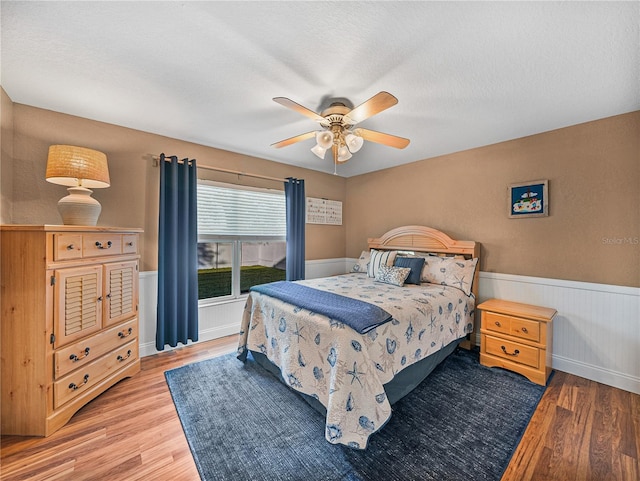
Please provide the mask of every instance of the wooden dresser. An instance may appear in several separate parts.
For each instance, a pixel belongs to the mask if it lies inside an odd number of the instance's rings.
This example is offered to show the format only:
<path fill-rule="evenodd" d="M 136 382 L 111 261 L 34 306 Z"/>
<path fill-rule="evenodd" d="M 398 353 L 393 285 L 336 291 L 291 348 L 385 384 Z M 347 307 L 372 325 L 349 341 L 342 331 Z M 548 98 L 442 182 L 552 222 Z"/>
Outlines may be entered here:
<path fill-rule="evenodd" d="M 80 408 L 120 380 L 135 374 L 140 370 L 138 350 L 138 245 L 140 229 L 74 226 L 34 225 L 1 225 L 0 229 L 1 273 L 0 292 L 1 318 L 1 434 L 48 436 L 65 424 Z"/>
<path fill-rule="evenodd" d="M 478 305 L 477 309 L 481 312 L 481 339 L 480 362 L 486 366 L 496 366 L 508 369 L 526 376 L 530 380 L 538 384 L 545 385 L 552 371 L 551 363 L 553 330 L 552 325 L 556 310 L 550 308 L 496 299 L 490 299 Z"/>

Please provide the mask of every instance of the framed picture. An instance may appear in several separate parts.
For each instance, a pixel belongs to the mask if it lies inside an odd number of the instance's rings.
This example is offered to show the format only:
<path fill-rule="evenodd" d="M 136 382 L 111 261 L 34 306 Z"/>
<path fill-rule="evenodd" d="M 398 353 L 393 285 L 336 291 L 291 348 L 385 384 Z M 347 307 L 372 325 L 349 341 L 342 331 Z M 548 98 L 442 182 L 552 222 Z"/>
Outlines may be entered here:
<path fill-rule="evenodd" d="M 508 212 L 510 218 L 533 217 L 537 217 L 548 216 L 549 197 L 548 196 L 548 180 L 541 180 L 512 184 L 508 188 L 508 197 L 509 201 Z"/>

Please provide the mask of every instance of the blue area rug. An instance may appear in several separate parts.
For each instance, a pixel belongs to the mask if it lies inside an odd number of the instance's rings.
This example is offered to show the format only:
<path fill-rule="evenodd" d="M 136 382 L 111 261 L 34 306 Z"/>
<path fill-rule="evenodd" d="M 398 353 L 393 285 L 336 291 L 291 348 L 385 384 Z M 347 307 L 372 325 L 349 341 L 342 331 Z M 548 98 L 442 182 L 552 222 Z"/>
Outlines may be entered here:
<path fill-rule="evenodd" d="M 371 437 L 367 450 L 362 451 L 328 443 L 324 438 L 324 418 L 291 390 L 262 368 L 249 356 L 245 365 L 231 354 L 185 366 L 164 373 L 202 481 L 286 480 L 321 481 L 414 481 L 418 480 L 459 481 L 499 481 L 545 389 L 521 376 L 501 369 L 483 367 L 479 364 L 477 353 L 457 349 L 418 388 L 394 405 L 393 417 L 382 430 Z"/>

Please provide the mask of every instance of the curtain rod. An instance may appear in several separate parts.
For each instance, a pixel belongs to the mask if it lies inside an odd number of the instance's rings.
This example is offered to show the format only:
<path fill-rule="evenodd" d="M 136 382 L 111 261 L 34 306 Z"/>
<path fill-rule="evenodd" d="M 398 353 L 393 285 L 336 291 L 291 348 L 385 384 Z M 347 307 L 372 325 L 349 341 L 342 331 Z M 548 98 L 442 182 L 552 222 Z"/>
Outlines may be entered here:
<path fill-rule="evenodd" d="M 285 182 L 289 179 L 285 179 L 273 177 L 250 173 L 233 170 L 210 166 L 197 164 L 197 169 L 202 169 L 209 170 L 241 176 L 256 178 L 278 182 Z M 161 156 L 151 156 L 154 162 L 154 166 L 157 166 Z"/>

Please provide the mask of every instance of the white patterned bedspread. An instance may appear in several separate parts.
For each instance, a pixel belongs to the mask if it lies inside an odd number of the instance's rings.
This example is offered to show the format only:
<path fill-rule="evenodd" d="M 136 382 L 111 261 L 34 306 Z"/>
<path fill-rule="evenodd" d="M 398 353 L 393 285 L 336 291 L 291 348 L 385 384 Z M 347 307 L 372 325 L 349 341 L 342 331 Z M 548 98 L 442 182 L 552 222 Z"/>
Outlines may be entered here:
<path fill-rule="evenodd" d="M 243 314 L 238 351 L 239 357 L 248 350 L 261 352 L 280 368 L 284 380 L 292 388 L 316 398 L 327 408 L 325 437 L 330 442 L 362 449 L 366 448 L 369 436 L 383 426 L 391 416 L 391 408 L 382 386 L 391 380 L 397 372 L 435 352 L 451 342 L 464 336 L 472 330 L 475 300 L 457 288 L 431 284 L 394 286 L 377 282 L 363 274 L 348 274 L 298 282 L 305 285 L 373 303 L 393 315 L 393 320 L 363 335 L 341 323 L 262 294 L 251 292 L 247 300 Z"/>

